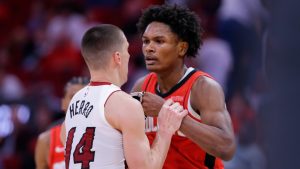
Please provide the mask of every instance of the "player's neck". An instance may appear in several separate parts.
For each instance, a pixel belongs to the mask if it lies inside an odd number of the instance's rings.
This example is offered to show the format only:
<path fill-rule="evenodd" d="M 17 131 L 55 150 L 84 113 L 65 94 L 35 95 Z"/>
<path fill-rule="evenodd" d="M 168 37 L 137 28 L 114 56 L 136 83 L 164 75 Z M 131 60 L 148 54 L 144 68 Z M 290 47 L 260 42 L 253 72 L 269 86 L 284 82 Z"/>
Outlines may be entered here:
<path fill-rule="evenodd" d="M 91 72 L 91 81 L 94 82 L 109 82 L 117 86 L 121 87 L 121 84 L 119 78 L 120 80 L 119 76 L 118 76 L 114 73 L 103 70 L 95 72 Z"/>
<path fill-rule="evenodd" d="M 167 92 L 179 82 L 182 78 L 187 70 L 187 68 L 184 64 L 180 69 L 174 69 L 167 72 L 162 73 L 158 73 L 157 75 L 158 79 L 158 88 L 162 93 L 166 93 Z"/>

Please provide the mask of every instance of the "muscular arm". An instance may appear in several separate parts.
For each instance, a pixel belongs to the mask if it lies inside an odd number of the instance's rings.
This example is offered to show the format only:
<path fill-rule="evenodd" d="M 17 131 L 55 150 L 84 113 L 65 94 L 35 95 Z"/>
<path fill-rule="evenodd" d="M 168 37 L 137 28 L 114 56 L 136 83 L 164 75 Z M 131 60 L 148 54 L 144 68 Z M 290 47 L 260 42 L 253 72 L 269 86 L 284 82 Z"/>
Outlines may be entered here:
<path fill-rule="evenodd" d="M 154 142 L 151 147 L 147 138 L 144 132 L 145 123 L 143 111 L 141 106 L 139 102 L 133 99 L 128 95 L 121 92 L 115 92 L 109 99 L 106 104 L 105 109 L 106 113 L 106 117 L 109 123 L 117 129 L 121 131 L 123 136 L 124 151 L 126 160 L 129 168 L 134 169 L 144 168 L 145 169 L 154 169 L 162 168 L 163 164 L 165 160 L 173 133 L 179 128 L 181 120 L 187 112 L 185 111 L 178 114 L 170 113 L 170 109 L 163 107 L 161 111 L 160 110 L 161 117 L 159 117 L 159 122 L 161 125 Z M 167 118 L 169 122 L 172 121 L 172 123 L 165 123 Z"/>
<path fill-rule="evenodd" d="M 48 159 L 49 147 L 50 141 L 49 143 L 50 137 L 50 132 L 49 130 L 44 132 L 39 135 L 35 149 L 35 159 L 36 169 L 48 169 Z"/>
<path fill-rule="evenodd" d="M 180 128 L 183 133 L 201 147 L 205 151 L 212 155 L 220 158 L 224 160 L 230 160 L 235 152 L 236 145 L 235 143 L 231 120 L 225 104 L 224 94 L 219 84 L 213 80 L 209 78 L 205 77 L 200 77 L 194 85 L 191 92 L 191 105 L 194 110 L 201 112 L 201 119 L 202 123 L 197 122 L 188 116 L 185 117 Z"/>

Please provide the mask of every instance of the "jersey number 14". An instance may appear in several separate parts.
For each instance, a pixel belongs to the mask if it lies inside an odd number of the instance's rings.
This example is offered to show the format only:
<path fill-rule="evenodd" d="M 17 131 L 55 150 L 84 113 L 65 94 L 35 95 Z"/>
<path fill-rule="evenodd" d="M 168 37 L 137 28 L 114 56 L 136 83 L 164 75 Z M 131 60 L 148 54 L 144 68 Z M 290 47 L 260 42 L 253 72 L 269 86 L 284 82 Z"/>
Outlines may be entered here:
<path fill-rule="evenodd" d="M 82 136 L 74 151 L 73 156 L 74 163 L 81 163 L 81 168 L 84 169 L 89 169 L 90 167 L 90 162 L 93 162 L 94 160 L 95 152 L 93 151 L 91 151 L 93 144 L 95 129 L 95 127 L 87 127 L 85 132 Z M 74 127 L 70 129 L 68 133 L 66 145 L 66 150 L 65 159 L 66 169 L 69 169 L 69 165 L 71 152 L 74 135 L 75 131 L 76 131 L 76 127 Z"/>

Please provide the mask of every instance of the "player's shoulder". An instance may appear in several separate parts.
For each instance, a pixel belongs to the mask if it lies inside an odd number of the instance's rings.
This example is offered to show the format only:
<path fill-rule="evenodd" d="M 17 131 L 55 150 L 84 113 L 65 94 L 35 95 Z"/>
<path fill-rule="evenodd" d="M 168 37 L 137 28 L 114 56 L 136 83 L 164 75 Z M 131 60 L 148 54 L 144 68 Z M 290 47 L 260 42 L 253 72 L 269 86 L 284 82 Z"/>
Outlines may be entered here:
<path fill-rule="evenodd" d="M 143 114 L 143 109 L 141 103 L 135 99 L 130 95 L 123 91 L 119 91 L 114 93 L 113 93 L 108 100 L 105 106 L 106 110 L 110 112 L 113 114 L 118 116 L 117 118 L 127 119 L 130 116 L 136 116 L 140 114 Z"/>
<path fill-rule="evenodd" d="M 109 123 L 115 128 L 121 130 L 122 130 L 122 126 L 127 125 L 131 123 L 135 120 L 139 120 L 143 119 L 143 110 L 141 104 L 135 99 L 130 96 L 130 95 L 123 91 L 117 91 L 113 93 L 112 93 L 110 97 L 108 99 L 105 105 L 106 118 Z"/>
<path fill-rule="evenodd" d="M 191 90 L 191 102 L 192 106 L 196 107 L 195 105 L 199 104 L 203 106 L 206 106 L 213 102 L 217 100 L 224 100 L 224 92 L 222 88 L 217 81 L 209 77 L 203 76 L 202 76 L 198 78 L 194 84 Z"/>
<path fill-rule="evenodd" d="M 132 88 L 131 92 L 137 92 L 142 91 L 142 86 L 147 76 L 149 76 L 149 74 L 148 74 L 144 76 L 139 78 L 135 83 Z"/>
<path fill-rule="evenodd" d="M 206 76 L 199 76 L 196 80 L 193 86 L 194 90 L 199 90 L 199 89 L 203 90 L 208 89 L 221 89 L 221 87 L 219 83 L 217 81 L 210 77 Z"/>
<path fill-rule="evenodd" d="M 134 106 L 134 107 L 141 104 L 139 103 L 141 102 L 139 102 L 135 99 L 129 94 L 121 90 L 113 92 L 109 98 L 113 103 L 114 101 L 114 105 L 117 105 L 121 107 L 125 107 L 130 108 L 128 107 Z"/>
<path fill-rule="evenodd" d="M 51 129 L 49 129 L 39 134 L 38 139 L 37 141 L 40 142 L 49 143 L 50 141 L 51 133 Z"/>

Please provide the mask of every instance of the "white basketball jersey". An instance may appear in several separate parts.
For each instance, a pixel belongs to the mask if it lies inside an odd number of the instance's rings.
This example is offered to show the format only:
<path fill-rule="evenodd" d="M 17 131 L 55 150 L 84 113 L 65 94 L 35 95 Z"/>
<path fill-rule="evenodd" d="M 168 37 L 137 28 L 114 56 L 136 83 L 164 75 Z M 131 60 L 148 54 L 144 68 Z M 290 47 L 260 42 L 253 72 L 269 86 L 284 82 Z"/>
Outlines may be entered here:
<path fill-rule="evenodd" d="M 69 105 L 65 120 L 66 130 L 65 158 L 66 164 L 66 169 L 125 169 L 124 163 L 125 159 L 124 157 L 122 136 L 120 132 L 112 127 L 107 121 L 105 117 L 104 106 L 109 96 L 114 92 L 120 90 L 120 88 L 112 84 L 104 82 L 91 82 L 90 84 L 75 94 Z"/>

